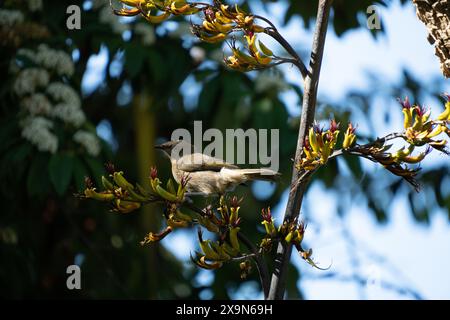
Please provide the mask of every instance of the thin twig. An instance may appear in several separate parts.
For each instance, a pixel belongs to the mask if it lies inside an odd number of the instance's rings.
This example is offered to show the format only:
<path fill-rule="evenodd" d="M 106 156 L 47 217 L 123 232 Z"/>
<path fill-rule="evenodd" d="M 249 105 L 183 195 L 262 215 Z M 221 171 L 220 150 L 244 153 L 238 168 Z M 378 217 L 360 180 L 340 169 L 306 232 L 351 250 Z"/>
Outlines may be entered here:
<path fill-rule="evenodd" d="M 383 137 L 379 138 L 372 142 L 362 145 L 360 145 L 355 148 L 350 148 L 346 150 L 342 149 L 336 150 L 328 157 L 328 161 L 332 159 L 342 155 L 346 153 L 349 154 L 363 157 L 371 161 L 376 163 L 376 161 L 368 156 L 357 151 L 359 150 L 357 149 L 366 148 L 379 144 L 383 144 L 387 141 L 393 140 L 399 138 L 404 138 L 404 133 L 400 132 L 394 132 L 396 133 L 391 133 Z M 301 183 L 306 182 L 306 179 L 310 178 L 321 166 L 320 166 L 312 170 L 305 171 L 301 171 L 301 172 L 295 185 L 291 188 L 290 193 L 293 193 Z"/>
<path fill-rule="evenodd" d="M 278 42 L 294 59 L 292 63 L 297 66 L 302 75 L 303 79 L 307 78 L 309 74 L 309 72 L 299 55 L 297 53 L 287 41 L 281 35 L 277 30 L 276 28 L 266 28 L 264 32 L 270 36 Z"/>
<path fill-rule="evenodd" d="M 391 133 L 383 137 L 379 138 L 378 137 L 375 141 L 367 143 L 368 144 L 361 145 L 361 147 L 368 147 L 379 144 L 383 144 L 387 141 L 393 140 L 398 138 L 402 138 L 405 139 L 405 133 L 403 132 L 393 132 L 395 133 Z"/>
<path fill-rule="evenodd" d="M 238 238 L 251 252 L 255 254 L 253 258 L 254 258 L 258 271 L 260 278 L 261 285 L 263 290 L 265 299 L 267 299 L 269 294 L 270 276 L 267 265 L 259 251 L 249 239 L 242 233 L 238 233 Z"/>
<path fill-rule="evenodd" d="M 259 19 L 267 23 L 270 27 L 276 31 L 277 31 L 277 29 L 275 25 L 268 19 L 262 16 L 257 15 L 253 15 L 254 18 Z"/>
<path fill-rule="evenodd" d="M 278 31 L 275 25 L 268 19 L 264 17 L 258 15 L 254 15 L 255 18 L 261 20 L 265 22 L 271 27 L 265 28 L 264 32 L 270 36 L 278 42 L 294 59 L 292 63 L 297 66 L 300 71 L 304 80 L 308 74 L 308 71 L 301 58 L 294 49 L 289 43 Z"/>
<path fill-rule="evenodd" d="M 304 82 L 304 91 L 301 122 L 298 136 L 297 147 L 291 185 L 291 189 L 295 187 L 299 178 L 302 173 L 295 165 L 299 162 L 302 156 L 303 144 L 308 131 L 312 124 L 314 119 L 318 85 L 328 23 L 328 19 L 332 0 L 320 0 L 318 10 L 310 63 L 311 72 L 307 72 Z M 290 260 L 292 246 L 281 240 L 278 244 L 274 270 L 272 276 L 268 299 L 272 300 L 277 299 L 283 299 L 285 290 L 286 276 L 287 270 Z M 306 183 L 302 183 L 295 188 L 295 192 L 290 193 L 284 219 L 287 224 L 299 215 L 303 197 L 306 187 Z"/>
<path fill-rule="evenodd" d="M 235 257 L 231 258 L 231 261 L 236 262 L 238 262 L 246 260 L 250 258 L 254 258 L 259 254 L 255 253 L 250 253 L 252 254 L 247 254 L 237 257 Z"/>

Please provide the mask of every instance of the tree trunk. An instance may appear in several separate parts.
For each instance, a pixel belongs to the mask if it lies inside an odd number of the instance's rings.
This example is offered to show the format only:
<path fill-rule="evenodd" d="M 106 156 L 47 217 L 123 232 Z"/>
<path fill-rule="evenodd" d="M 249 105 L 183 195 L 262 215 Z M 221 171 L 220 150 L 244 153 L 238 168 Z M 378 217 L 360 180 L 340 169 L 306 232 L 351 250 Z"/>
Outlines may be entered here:
<path fill-rule="evenodd" d="M 413 0 L 413 2 L 416 6 L 417 11 L 417 15 L 421 21 L 425 24 L 428 30 L 428 40 L 430 43 L 435 45 L 435 54 L 439 57 L 443 74 L 446 78 L 450 78 L 450 0 Z"/>
<path fill-rule="evenodd" d="M 304 80 L 304 92 L 302 104 L 302 112 L 297 144 L 297 148 L 295 158 L 295 164 L 300 162 L 303 150 L 303 144 L 310 128 L 314 121 L 317 93 L 322 60 L 324 49 L 330 11 L 333 0 L 320 0 L 319 3 L 310 61 L 310 69 Z M 268 300 L 280 300 L 284 298 L 285 292 L 287 272 L 290 261 L 292 246 L 283 241 L 279 241 L 276 254 L 274 270 L 272 274 Z M 301 173 L 294 164 L 289 196 L 284 218 L 284 222 L 289 223 L 295 221 L 300 212 L 302 201 L 306 188 L 307 180 L 297 185 Z"/>

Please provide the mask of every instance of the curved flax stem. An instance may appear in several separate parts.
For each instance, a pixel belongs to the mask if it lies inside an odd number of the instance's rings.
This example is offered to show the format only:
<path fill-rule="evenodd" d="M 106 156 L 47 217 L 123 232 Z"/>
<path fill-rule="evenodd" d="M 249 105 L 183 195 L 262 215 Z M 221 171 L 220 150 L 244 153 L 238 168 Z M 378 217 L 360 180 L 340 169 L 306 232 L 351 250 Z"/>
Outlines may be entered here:
<path fill-rule="evenodd" d="M 403 132 L 393 132 L 395 133 L 391 133 L 383 137 L 379 138 L 378 137 L 375 141 L 362 145 L 362 147 L 369 147 L 378 144 L 383 143 L 387 141 L 399 138 L 405 138 L 405 133 Z"/>
<path fill-rule="evenodd" d="M 379 144 L 383 144 L 387 141 L 393 140 L 399 138 L 404 138 L 404 132 L 395 132 L 387 135 L 383 137 L 378 138 L 371 142 L 359 146 L 359 147 L 366 148 Z M 347 150 L 342 149 L 336 150 L 328 157 L 328 161 L 332 159 L 342 155 L 345 153 L 349 154 L 363 157 L 371 161 L 376 163 L 377 162 L 366 155 L 362 154 L 359 152 L 355 151 L 355 148 L 351 148 Z M 313 170 L 305 171 L 301 172 L 295 186 L 293 186 L 292 190 L 295 190 L 302 182 L 306 183 L 306 179 L 312 176 L 321 166 L 320 166 Z"/>
<path fill-rule="evenodd" d="M 308 71 L 301 58 L 297 53 L 282 35 L 278 31 L 274 24 L 268 19 L 264 17 L 258 15 L 254 15 L 255 18 L 263 21 L 267 23 L 271 28 L 266 28 L 264 32 L 276 40 L 294 59 L 294 60 L 289 61 L 298 67 L 304 80 L 308 74 Z"/>
<path fill-rule="evenodd" d="M 372 142 L 367 143 L 362 145 L 355 145 L 359 148 L 351 147 L 347 150 L 342 149 L 336 150 L 328 157 L 328 159 L 332 159 L 341 155 L 345 153 L 356 155 L 365 157 L 363 156 L 365 155 L 358 152 L 357 153 L 357 149 L 360 148 L 366 148 L 379 144 L 383 144 L 387 141 L 393 140 L 399 138 L 404 138 L 405 134 L 402 132 L 395 132 L 387 135 L 383 137 L 378 138 Z"/>
<path fill-rule="evenodd" d="M 257 256 L 259 254 L 252 253 L 250 254 L 248 254 L 237 257 L 231 258 L 231 261 L 236 262 L 238 262 L 246 260 L 250 258 L 253 258 Z"/>
<path fill-rule="evenodd" d="M 268 19 L 262 16 L 257 15 L 253 15 L 254 17 L 255 18 L 261 20 L 265 22 L 273 29 L 278 32 L 277 29 L 273 23 Z"/>
<path fill-rule="evenodd" d="M 299 55 L 297 53 L 287 41 L 281 35 L 274 26 L 270 28 L 266 28 L 264 32 L 270 36 L 278 42 L 278 43 L 295 59 L 291 62 L 296 65 L 300 72 L 301 72 L 303 79 L 305 79 L 309 76 L 309 72 Z"/>
<path fill-rule="evenodd" d="M 297 61 L 298 60 L 286 58 L 279 58 L 278 57 L 279 61 L 275 62 L 258 69 L 258 68 L 255 70 L 261 70 L 266 69 L 279 65 L 287 63 L 290 63 L 296 65 L 298 68 Z"/>
<path fill-rule="evenodd" d="M 284 221 L 289 223 L 295 219 L 299 214 L 306 185 L 307 179 L 301 183 L 295 188 L 296 184 L 302 173 L 296 168 L 295 164 L 300 162 L 302 153 L 304 140 L 314 119 L 318 85 L 321 66 L 325 42 L 328 22 L 332 0 L 320 0 L 319 3 L 313 43 L 310 62 L 311 71 L 306 73 L 304 84 L 304 93 L 301 120 L 298 137 L 297 146 L 291 184 L 291 189 L 285 214 Z M 283 299 L 285 290 L 287 268 L 290 262 L 290 258 L 292 249 L 292 245 L 280 241 L 278 245 L 268 298 L 269 300 L 279 299 Z"/>

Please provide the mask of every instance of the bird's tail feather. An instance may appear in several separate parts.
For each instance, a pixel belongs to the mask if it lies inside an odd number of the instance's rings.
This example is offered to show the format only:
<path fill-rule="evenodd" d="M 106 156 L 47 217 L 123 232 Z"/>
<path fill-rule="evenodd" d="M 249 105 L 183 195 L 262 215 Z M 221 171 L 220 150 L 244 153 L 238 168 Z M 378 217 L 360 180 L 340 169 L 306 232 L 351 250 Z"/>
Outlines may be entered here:
<path fill-rule="evenodd" d="M 281 174 L 272 170 L 268 169 L 261 168 L 259 169 L 239 169 L 240 173 L 244 175 L 245 175 L 248 180 L 258 180 L 271 181 L 275 181 Z"/>

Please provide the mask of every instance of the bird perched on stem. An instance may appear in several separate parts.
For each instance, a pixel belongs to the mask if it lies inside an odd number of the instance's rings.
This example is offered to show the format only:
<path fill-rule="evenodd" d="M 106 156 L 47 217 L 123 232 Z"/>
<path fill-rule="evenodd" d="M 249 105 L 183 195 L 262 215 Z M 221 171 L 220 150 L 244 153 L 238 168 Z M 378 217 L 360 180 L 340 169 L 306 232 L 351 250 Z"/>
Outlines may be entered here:
<path fill-rule="evenodd" d="M 193 146 L 182 140 L 171 141 L 155 146 L 155 148 L 163 150 L 166 156 L 168 156 L 171 162 L 172 174 L 178 184 L 184 178 L 188 177 L 186 190 L 192 195 L 222 195 L 233 190 L 238 186 L 247 182 L 256 180 L 275 181 L 280 174 L 272 170 L 263 168 L 249 169 L 242 169 L 221 159 L 209 156 L 193 150 Z M 184 148 L 190 152 L 179 157 L 175 156 Z M 177 147 L 177 152 L 171 152 Z"/>

